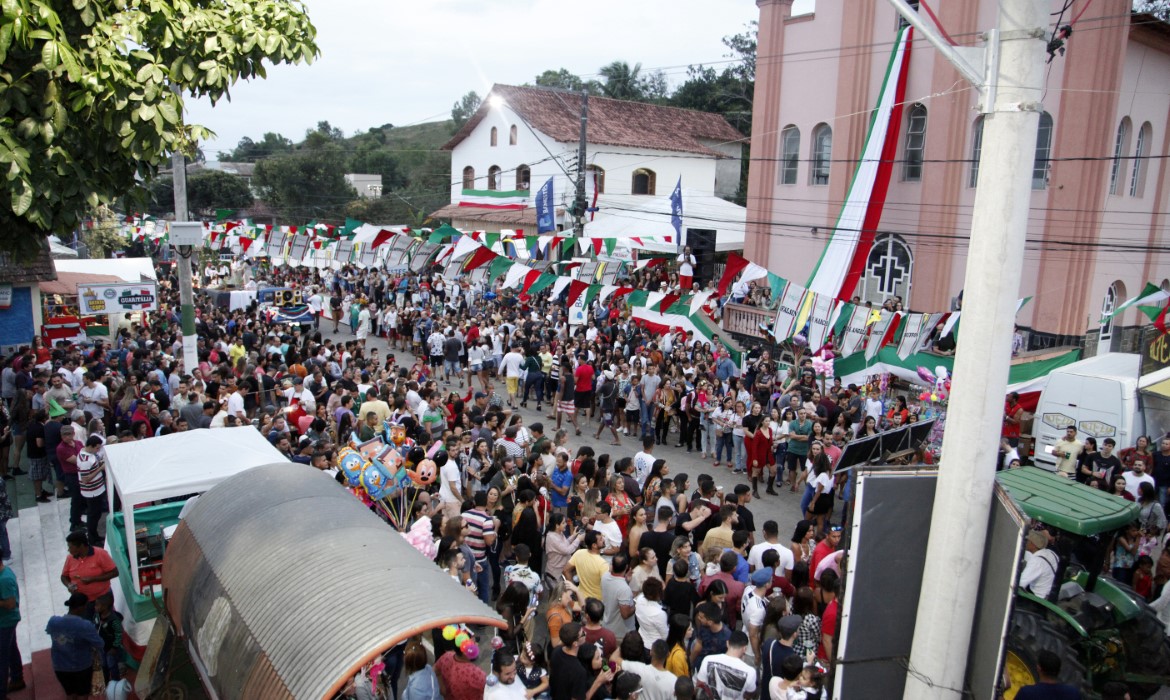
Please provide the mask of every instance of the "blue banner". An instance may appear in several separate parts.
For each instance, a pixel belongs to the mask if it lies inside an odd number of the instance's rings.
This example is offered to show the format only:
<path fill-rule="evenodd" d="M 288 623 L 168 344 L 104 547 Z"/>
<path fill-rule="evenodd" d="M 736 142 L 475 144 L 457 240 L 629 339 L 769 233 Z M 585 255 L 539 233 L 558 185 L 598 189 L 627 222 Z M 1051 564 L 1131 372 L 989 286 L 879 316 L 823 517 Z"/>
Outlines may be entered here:
<path fill-rule="evenodd" d="M 676 232 L 676 243 L 681 247 L 681 229 L 683 210 L 682 204 L 681 181 L 681 175 L 675 188 L 670 197 L 671 205 L 671 223 Z"/>
<path fill-rule="evenodd" d="M 537 219 L 537 234 L 556 233 L 556 225 L 553 186 L 553 180 L 551 176 L 545 184 L 540 187 L 535 196 L 535 200 Z"/>

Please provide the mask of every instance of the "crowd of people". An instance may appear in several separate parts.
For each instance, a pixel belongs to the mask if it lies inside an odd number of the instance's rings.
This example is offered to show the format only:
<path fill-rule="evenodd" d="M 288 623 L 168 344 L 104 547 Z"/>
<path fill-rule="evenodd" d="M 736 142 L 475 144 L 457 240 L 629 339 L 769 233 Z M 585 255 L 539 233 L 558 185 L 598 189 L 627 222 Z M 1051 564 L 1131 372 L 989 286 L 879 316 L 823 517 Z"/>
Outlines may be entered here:
<path fill-rule="evenodd" d="M 172 271 L 160 269 L 161 310 L 146 322 L 125 321 L 114 338 L 48 347 L 38 340 L 5 361 L 0 378 L 0 474 L 31 479 L 37 500 L 70 499 L 70 527 L 100 552 L 105 505 L 102 450 L 107 443 L 147 439 L 192 429 L 254 425 L 283 455 L 344 480 L 335 465 L 338 449 L 398 426 L 425 451 L 446 453 L 435 484 L 419 491 L 400 530 L 426 520 L 434 539 L 436 564 L 501 614 L 508 629 L 468 631 L 492 649 L 489 667 L 434 630 L 431 656 L 418 637 L 392 650 L 374 670 L 365 669 L 345 692 L 358 697 L 599 699 L 604 698 L 821 698 L 836 636 L 842 567 L 841 528 L 851 503 L 850 484 L 833 470 L 847 442 L 934 416 L 934 405 L 816 376 L 807 362 L 790 368 L 757 347 L 738 361 L 721 341 L 681 332 L 656 333 L 634 322 L 620 300 L 594 301 L 583 324 L 569 324 L 562 301 L 440 274 L 275 267 L 252 262 L 237 270 L 240 280 L 298 289 L 314 316 L 313 325 L 281 325 L 257 306 L 234 310 L 203 303 L 197 309 L 198 367 L 183 367 L 177 286 Z M 754 516 L 761 498 L 799 501 L 799 519 L 785 523 Z M 636 272 L 629 284 L 643 290 L 676 284 L 668 265 Z M 681 472 L 674 457 L 684 449 L 704 465 L 695 475 Z M 0 523 L 12 515 L 6 492 L 0 488 Z M 10 557 L 6 531 L 0 527 L 0 549 Z M 593 438 L 573 451 L 569 436 Z M 0 668 L 7 638 L 0 625 Z"/>

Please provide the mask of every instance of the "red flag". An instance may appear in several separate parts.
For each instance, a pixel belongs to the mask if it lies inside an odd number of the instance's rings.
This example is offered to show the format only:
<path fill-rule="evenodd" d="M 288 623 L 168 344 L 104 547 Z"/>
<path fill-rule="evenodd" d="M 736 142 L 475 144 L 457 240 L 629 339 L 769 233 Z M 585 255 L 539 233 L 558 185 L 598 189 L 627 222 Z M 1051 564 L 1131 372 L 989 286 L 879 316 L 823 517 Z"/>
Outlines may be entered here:
<path fill-rule="evenodd" d="M 618 287 L 612 294 L 610 298 L 615 299 L 629 294 L 634 291 L 634 287 Z"/>
<path fill-rule="evenodd" d="M 577 280 L 570 280 L 568 296 L 567 302 L 568 306 L 572 306 L 576 299 L 585 291 L 590 287 L 587 283 Z"/>
<path fill-rule="evenodd" d="M 531 270 L 526 274 L 521 287 L 523 293 L 527 293 L 531 286 L 535 283 L 542 273 L 538 270 Z"/>
<path fill-rule="evenodd" d="M 235 228 L 239 226 L 239 222 L 231 221 L 225 222 L 225 232 L 229 232 Z"/>
<path fill-rule="evenodd" d="M 383 244 L 388 241 L 393 237 L 394 233 L 393 231 L 386 229 L 381 229 L 372 242 L 370 247 L 375 248 Z"/>
<path fill-rule="evenodd" d="M 1153 322 L 1154 327 L 1164 336 L 1168 333 L 1167 319 L 1168 311 L 1170 311 L 1170 304 L 1164 306 Z"/>
<path fill-rule="evenodd" d="M 317 250 L 321 248 L 322 244 L 322 240 L 318 239 L 314 239 L 316 240 L 313 240 L 313 248 Z"/>
<path fill-rule="evenodd" d="M 631 240 L 639 245 L 644 245 L 642 241 L 639 237 L 631 237 Z"/>
<path fill-rule="evenodd" d="M 603 246 L 603 239 L 599 238 L 591 238 L 591 243 L 594 249 L 594 254 L 597 255 L 601 254 Z"/>
<path fill-rule="evenodd" d="M 720 280 L 717 288 L 720 296 L 724 295 L 727 289 L 736 277 L 750 263 L 745 258 L 733 252 L 729 253 L 728 258 L 723 275 Z"/>
<path fill-rule="evenodd" d="M 664 313 L 681 298 L 681 294 L 667 294 L 661 302 L 657 310 Z"/>
<path fill-rule="evenodd" d="M 469 272 L 489 262 L 498 257 L 496 253 L 485 247 L 479 247 L 464 266 L 464 272 Z"/>
<path fill-rule="evenodd" d="M 247 238 L 241 238 L 240 241 L 241 248 L 243 253 L 246 253 L 253 242 L 253 239 Z"/>

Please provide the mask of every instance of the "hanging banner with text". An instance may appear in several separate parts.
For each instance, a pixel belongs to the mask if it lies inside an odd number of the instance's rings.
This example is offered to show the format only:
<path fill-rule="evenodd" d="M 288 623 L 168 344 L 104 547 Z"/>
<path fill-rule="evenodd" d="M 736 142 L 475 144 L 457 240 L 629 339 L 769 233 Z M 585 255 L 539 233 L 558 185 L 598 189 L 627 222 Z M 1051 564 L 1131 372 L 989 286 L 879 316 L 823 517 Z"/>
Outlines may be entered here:
<path fill-rule="evenodd" d="M 81 315 L 111 314 L 150 311 L 158 310 L 157 282 L 152 281 L 147 282 L 110 284 L 78 284 L 79 307 Z"/>

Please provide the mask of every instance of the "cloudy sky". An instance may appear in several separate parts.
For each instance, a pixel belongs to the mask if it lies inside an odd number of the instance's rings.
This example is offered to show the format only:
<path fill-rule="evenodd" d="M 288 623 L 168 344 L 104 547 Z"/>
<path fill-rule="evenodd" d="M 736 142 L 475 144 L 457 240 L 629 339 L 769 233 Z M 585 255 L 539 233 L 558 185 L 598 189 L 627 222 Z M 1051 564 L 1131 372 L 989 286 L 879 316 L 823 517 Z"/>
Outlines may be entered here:
<path fill-rule="evenodd" d="M 557 0 L 433 0 L 411 3 L 399 0 L 307 0 L 308 12 L 317 30 L 321 57 L 312 64 L 270 69 L 267 80 L 236 84 L 231 99 L 216 106 L 188 99 L 188 120 L 209 127 L 217 137 L 202 147 L 211 160 L 218 151 L 232 149 L 243 136 L 257 138 L 267 131 L 279 132 L 297 141 L 321 119 L 349 133 L 388 123 L 401 125 L 446 118 L 454 101 L 471 89 L 483 95 L 492 83 L 521 84 L 546 69 L 565 68 L 584 77 L 593 77 L 599 67 L 615 59 L 642 64 L 645 69 L 663 68 L 674 86 L 685 79 L 685 65 L 726 61 L 722 37 L 740 32 L 758 13 L 754 0 L 598 0 L 581 6 Z"/>

